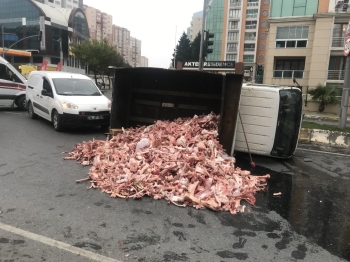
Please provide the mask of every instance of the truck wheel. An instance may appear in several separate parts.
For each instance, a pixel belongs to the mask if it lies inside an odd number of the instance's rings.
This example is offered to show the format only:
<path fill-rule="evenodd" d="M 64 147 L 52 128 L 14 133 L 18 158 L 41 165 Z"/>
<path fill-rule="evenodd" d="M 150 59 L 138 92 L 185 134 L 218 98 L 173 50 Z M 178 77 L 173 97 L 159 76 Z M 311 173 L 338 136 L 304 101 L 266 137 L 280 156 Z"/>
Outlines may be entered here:
<path fill-rule="evenodd" d="M 22 97 L 19 97 L 16 103 L 16 104 L 19 108 L 20 110 L 25 111 L 26 109 L 26 103 L 25 96 L 20 96 Z"/>
<path fill-rule="evenodd" d="M 35 119 L 37 118 L 37 114 L 34 113 L 34 110 L 31 102 L 29 102 L 28 105 L 28 112 L 29 116 L 31 119 Z"/>
<path fill-rule="evenodd" d="M 54 109 L 52 116 L 52 120 L 54 128 L 57 132 L 63 131 L 63 127 L 62 118 L 60 114 L 55 110 Z"/>

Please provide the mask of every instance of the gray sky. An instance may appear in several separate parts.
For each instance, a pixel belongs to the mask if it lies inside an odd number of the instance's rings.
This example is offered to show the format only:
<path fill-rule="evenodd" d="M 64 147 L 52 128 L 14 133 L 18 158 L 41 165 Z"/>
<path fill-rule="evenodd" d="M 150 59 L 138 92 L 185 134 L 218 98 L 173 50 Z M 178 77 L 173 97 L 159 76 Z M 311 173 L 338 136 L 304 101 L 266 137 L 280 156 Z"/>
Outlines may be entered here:
<path fill-rule="evenodd" d="M 136 38 L 142 41 L 142 56 L 146 56 L 149 60 L 149 67 L 168 68 L 171 62 L 173 51 L 179 39 L 183 32 L 187 33 L 187 29 L 190 25 L 193 13 L 203 10 L 204 0 L 84 0 L 84 4 L 91 6 L 113 16 L 113 24 L 126 28 L 130 31 L 131 36 Z"/>

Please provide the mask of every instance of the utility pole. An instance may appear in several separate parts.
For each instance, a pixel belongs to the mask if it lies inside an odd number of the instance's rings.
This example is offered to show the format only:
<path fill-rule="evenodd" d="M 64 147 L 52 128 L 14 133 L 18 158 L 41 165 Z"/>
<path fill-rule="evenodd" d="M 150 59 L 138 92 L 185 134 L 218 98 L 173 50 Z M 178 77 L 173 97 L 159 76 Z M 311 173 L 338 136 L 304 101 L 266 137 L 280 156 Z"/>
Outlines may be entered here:
<path fill-rule="evenodd" d="M 347 29 L 345 36 L 346 37 L 344 43 L 344 55 L 346 58 L 345 74 L 343 87 L 341 104 L 340 113 L 339 124 L 339 128 L 345 128 L 346 126 L 347 119 L 348 103 L 349 98 L 350 80 L 350 59 L 349 55 L 350 51 L 350 21 L 349 21 Z"/>
<path fill-rule="evenodd" d="M 207 0 L 204 0 L 203 8 L 202 23 L 201 37 L 200 46 L 199 63 L 199 71 L 202 71 L 203 69 L 203 52 L 204 38 L 205 24 L 206 16 Z"/>
<path fill-rule="evenodd" d="M 340 113 L 339 124 L 339 128 L 345 128 L 346 126 L 347 119 L 348 103 L 349 98 L 350 80 L 350 75 L 349 77 L 350 71 L 350 58 L 348 55 L 346 58 L 345 74 L 342 95 Z"/>

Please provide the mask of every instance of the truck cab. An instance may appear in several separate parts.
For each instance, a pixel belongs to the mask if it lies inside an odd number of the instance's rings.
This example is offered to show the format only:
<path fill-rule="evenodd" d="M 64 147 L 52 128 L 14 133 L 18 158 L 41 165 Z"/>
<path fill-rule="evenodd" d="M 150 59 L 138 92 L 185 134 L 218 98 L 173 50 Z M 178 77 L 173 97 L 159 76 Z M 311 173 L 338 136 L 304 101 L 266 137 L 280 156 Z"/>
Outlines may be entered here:
<path fill-rule="evenodd" d="M 24 76 L 13 67 L 8 61 L 1 57 L 0 58 L 0 104 L 12 104 L 12 106 L 16 105 L 20 110 L 26 110 L 26 101 L 25 97 L 26 91 L 26 85 L 27 81 Z"/>

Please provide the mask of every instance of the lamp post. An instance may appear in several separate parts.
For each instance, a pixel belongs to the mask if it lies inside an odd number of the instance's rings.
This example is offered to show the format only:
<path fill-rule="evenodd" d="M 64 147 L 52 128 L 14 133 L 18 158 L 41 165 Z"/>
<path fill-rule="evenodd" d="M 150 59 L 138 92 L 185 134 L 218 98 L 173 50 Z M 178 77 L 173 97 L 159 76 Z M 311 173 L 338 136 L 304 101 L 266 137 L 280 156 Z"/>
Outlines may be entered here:
<path fill-rule="evenodd" d="M 40 31 L 38 35 L 29 36 L 21 39 L 16 42 L 9 47 L 5 49 L 5 47 L 3 47 L 3 57 L 5 57 L 6 52 L 12 48 L 10 47 L 12 47 L 18 43 L 26 39 L 34 37 L 38 37 L 38 41 L 40 41 L 41 43 L 42 31 Z"/>
<path fill-rule="evenodd" d="M 62 43 L 62 38 L 57 39 L 59 40 L 54 39 L 52 40 L 59 42 L 60 44 L 60 63 L 61 61 L 63 66 L 63 58 Z"/>

